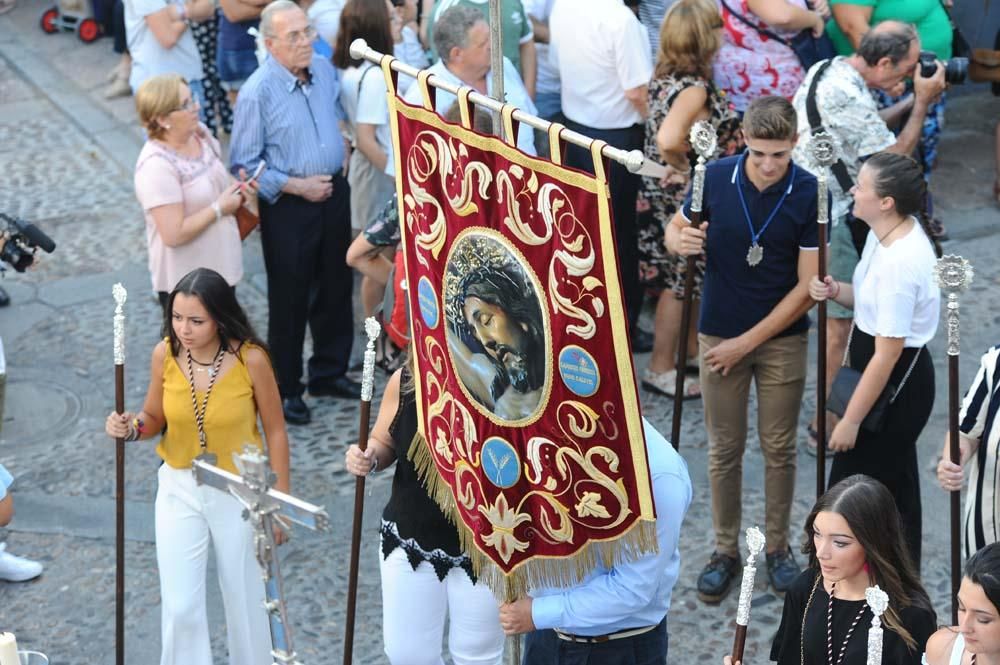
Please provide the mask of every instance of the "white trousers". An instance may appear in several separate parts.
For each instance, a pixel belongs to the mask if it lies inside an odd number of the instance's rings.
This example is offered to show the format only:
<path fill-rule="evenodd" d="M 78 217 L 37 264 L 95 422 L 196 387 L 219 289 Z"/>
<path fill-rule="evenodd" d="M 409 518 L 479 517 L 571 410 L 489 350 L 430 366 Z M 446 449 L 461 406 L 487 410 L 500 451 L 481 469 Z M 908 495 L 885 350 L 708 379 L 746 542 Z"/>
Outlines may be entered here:
<path fill-rule="evenodd" d="M 155 531 L 162 603 L 161 633 L 162 637 L 161 665 L 213 665 L 206 606 L 206 574 L 209 540 L 213 543 L 228 632 L 229 665 L 272 665 L 271 642 L 268 619 L 264 607 L 264 589 L 260 568 L 255 557 L 252 529 L 241 517 L 242 506 L 236 499 L 216 489 L 197 485 L 190 469 L 175 469 L 164 463 L 158 471 L 159 486 L 155 502 Z"/>
<path fill-rule="evenodd" d="M 442 644 L 446 615 L 449 619 L 448 647 L 454 665 L 499 665 L 503 654 L 504 635 L 500 626 L 498 604 L 491 591 L 482 583 L 473 585 L 464 569 L 453 568 L 442 583 L 431 564 L 423 560 L 414 572 L 402 548 L 398 548 L 381 561 L 384 649 L 392 665 L 443 665 Z"/>

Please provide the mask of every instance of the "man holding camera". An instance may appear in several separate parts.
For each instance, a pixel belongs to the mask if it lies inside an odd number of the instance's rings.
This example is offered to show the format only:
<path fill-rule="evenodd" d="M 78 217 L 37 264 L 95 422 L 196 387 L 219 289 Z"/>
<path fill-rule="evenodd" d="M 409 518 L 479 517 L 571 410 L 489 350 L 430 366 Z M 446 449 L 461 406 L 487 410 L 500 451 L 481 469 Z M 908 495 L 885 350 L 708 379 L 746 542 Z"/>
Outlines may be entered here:
<path fill-rule="evenodd" d="M 863 35 L 856 53 L 813 65 L 792 101 L 798 117 L 798 141 L 792 158 L 807 169 L 814 169 L 807 145 L 811 136 L 810 105 L 817 112 L 823 129 L 837 142 L 837 155 L 844 167 L 833 166 L 829 187 L 832 197 L 829 264 L 828 272 L 836 280 L 850 282 L 859 258 L 849 220 L 853 200 L 850 190 L 865 159 L 878 152 L 885 151 L 910 155 L 917 145 L 928 110 L 946 88 L 945 67 L 938 63 L 925 63 L 927 71 L 922 72 L 920 39 L 912 25 L 896 21 L 884 21 Z M 840 363 L 847 342 L 852 312 L 832 302 L 827 304 L 827 390 Z M 912 77 L 915 94 L 880 112 L 869 88 L 891 91 L 908 77 Z M 890 129 L 908 113 L 908 117 L 897 135 Z"/>

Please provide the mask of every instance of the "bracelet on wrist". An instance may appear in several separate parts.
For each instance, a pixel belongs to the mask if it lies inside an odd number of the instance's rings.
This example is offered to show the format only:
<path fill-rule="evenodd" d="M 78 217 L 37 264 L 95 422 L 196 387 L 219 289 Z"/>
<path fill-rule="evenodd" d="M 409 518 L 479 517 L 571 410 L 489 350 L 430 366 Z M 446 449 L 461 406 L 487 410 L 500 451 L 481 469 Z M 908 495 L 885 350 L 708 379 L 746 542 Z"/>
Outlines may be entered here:
<path fill-rule="evenodd" d="M 221 207 L 218 201 L 215 201 L 211 206 L 215 216 L 215 221 L 218 222 L 222 216 Z"/>
<path fill-rule="evenodd" d="M 378 471 L 378 459 L 377 455 L 373 453 L 372 460 L 372 464 L 370 469 L 368 475 L 372 475 Z"/>

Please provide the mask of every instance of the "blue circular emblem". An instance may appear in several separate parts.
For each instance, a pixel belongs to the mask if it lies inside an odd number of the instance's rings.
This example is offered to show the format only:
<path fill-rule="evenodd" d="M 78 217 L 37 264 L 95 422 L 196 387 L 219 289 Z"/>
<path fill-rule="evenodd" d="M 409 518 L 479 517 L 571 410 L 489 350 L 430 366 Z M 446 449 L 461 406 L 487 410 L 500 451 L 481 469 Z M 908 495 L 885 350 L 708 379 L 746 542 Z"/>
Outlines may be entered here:
<path fill-rule="evenodd" d="M 418 287 L 417 291 L 419 308 L 422 317 L 428 327 L 432 329 L 437 327 L 439 319 L 439 308 L 436 294 L 430 280 L 426 277 L 421 277 L 418 283 Z"/>
<path fill-rule="evenodd" d="M 510 443 L 499 437 L 491 437 L 485 441 L 482 451 L 482 467 L 488 480 L 498 487 L 504 489 L 515 485 L 521 476 L 520 463 L 516 450 Z"/>
<path fill-rule="evenodd" d="M 595 361 L 589 353 L 580 347 L 576 346 L 567 346 L 560 351 L 558 358 L 558 369 L 563 382 L 570 391 L 579 396 L 584 397 L 591 397 L 597 392 L 600 382 L 600 375 Z"/>

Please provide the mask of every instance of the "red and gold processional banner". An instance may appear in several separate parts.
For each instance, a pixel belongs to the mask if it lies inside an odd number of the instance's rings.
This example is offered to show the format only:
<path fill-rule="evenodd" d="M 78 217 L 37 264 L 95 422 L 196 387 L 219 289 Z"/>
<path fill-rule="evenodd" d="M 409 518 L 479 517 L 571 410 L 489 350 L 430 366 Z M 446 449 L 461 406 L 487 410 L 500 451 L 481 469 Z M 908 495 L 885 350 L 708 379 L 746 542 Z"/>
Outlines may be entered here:
<path fill-rule="evenodd" d="M 425 108 L 411 107 L 398 98 L 388 56 L 381 63 L 387 81 L 412 333 L 419 434 L 409 450 L 431 495 L 458 527 L 463 548 L 471 557 L 477 574 L 504 600 L 523 596 L 529 588 L 575 585 L 598 564 L 632 559 L 656 548 L 654 507 L 618 270 L 601 145 L 593 146 L 597 177 L 526 155 L 502 140 L 472 132 L 467 90 L 460 96 L 462 123 L 452 125 L 433 112 L 425 70 L 417 84 L 424 90 Z M 516 136 L 508 107 L 504 115 L 508 136 Z"/>

